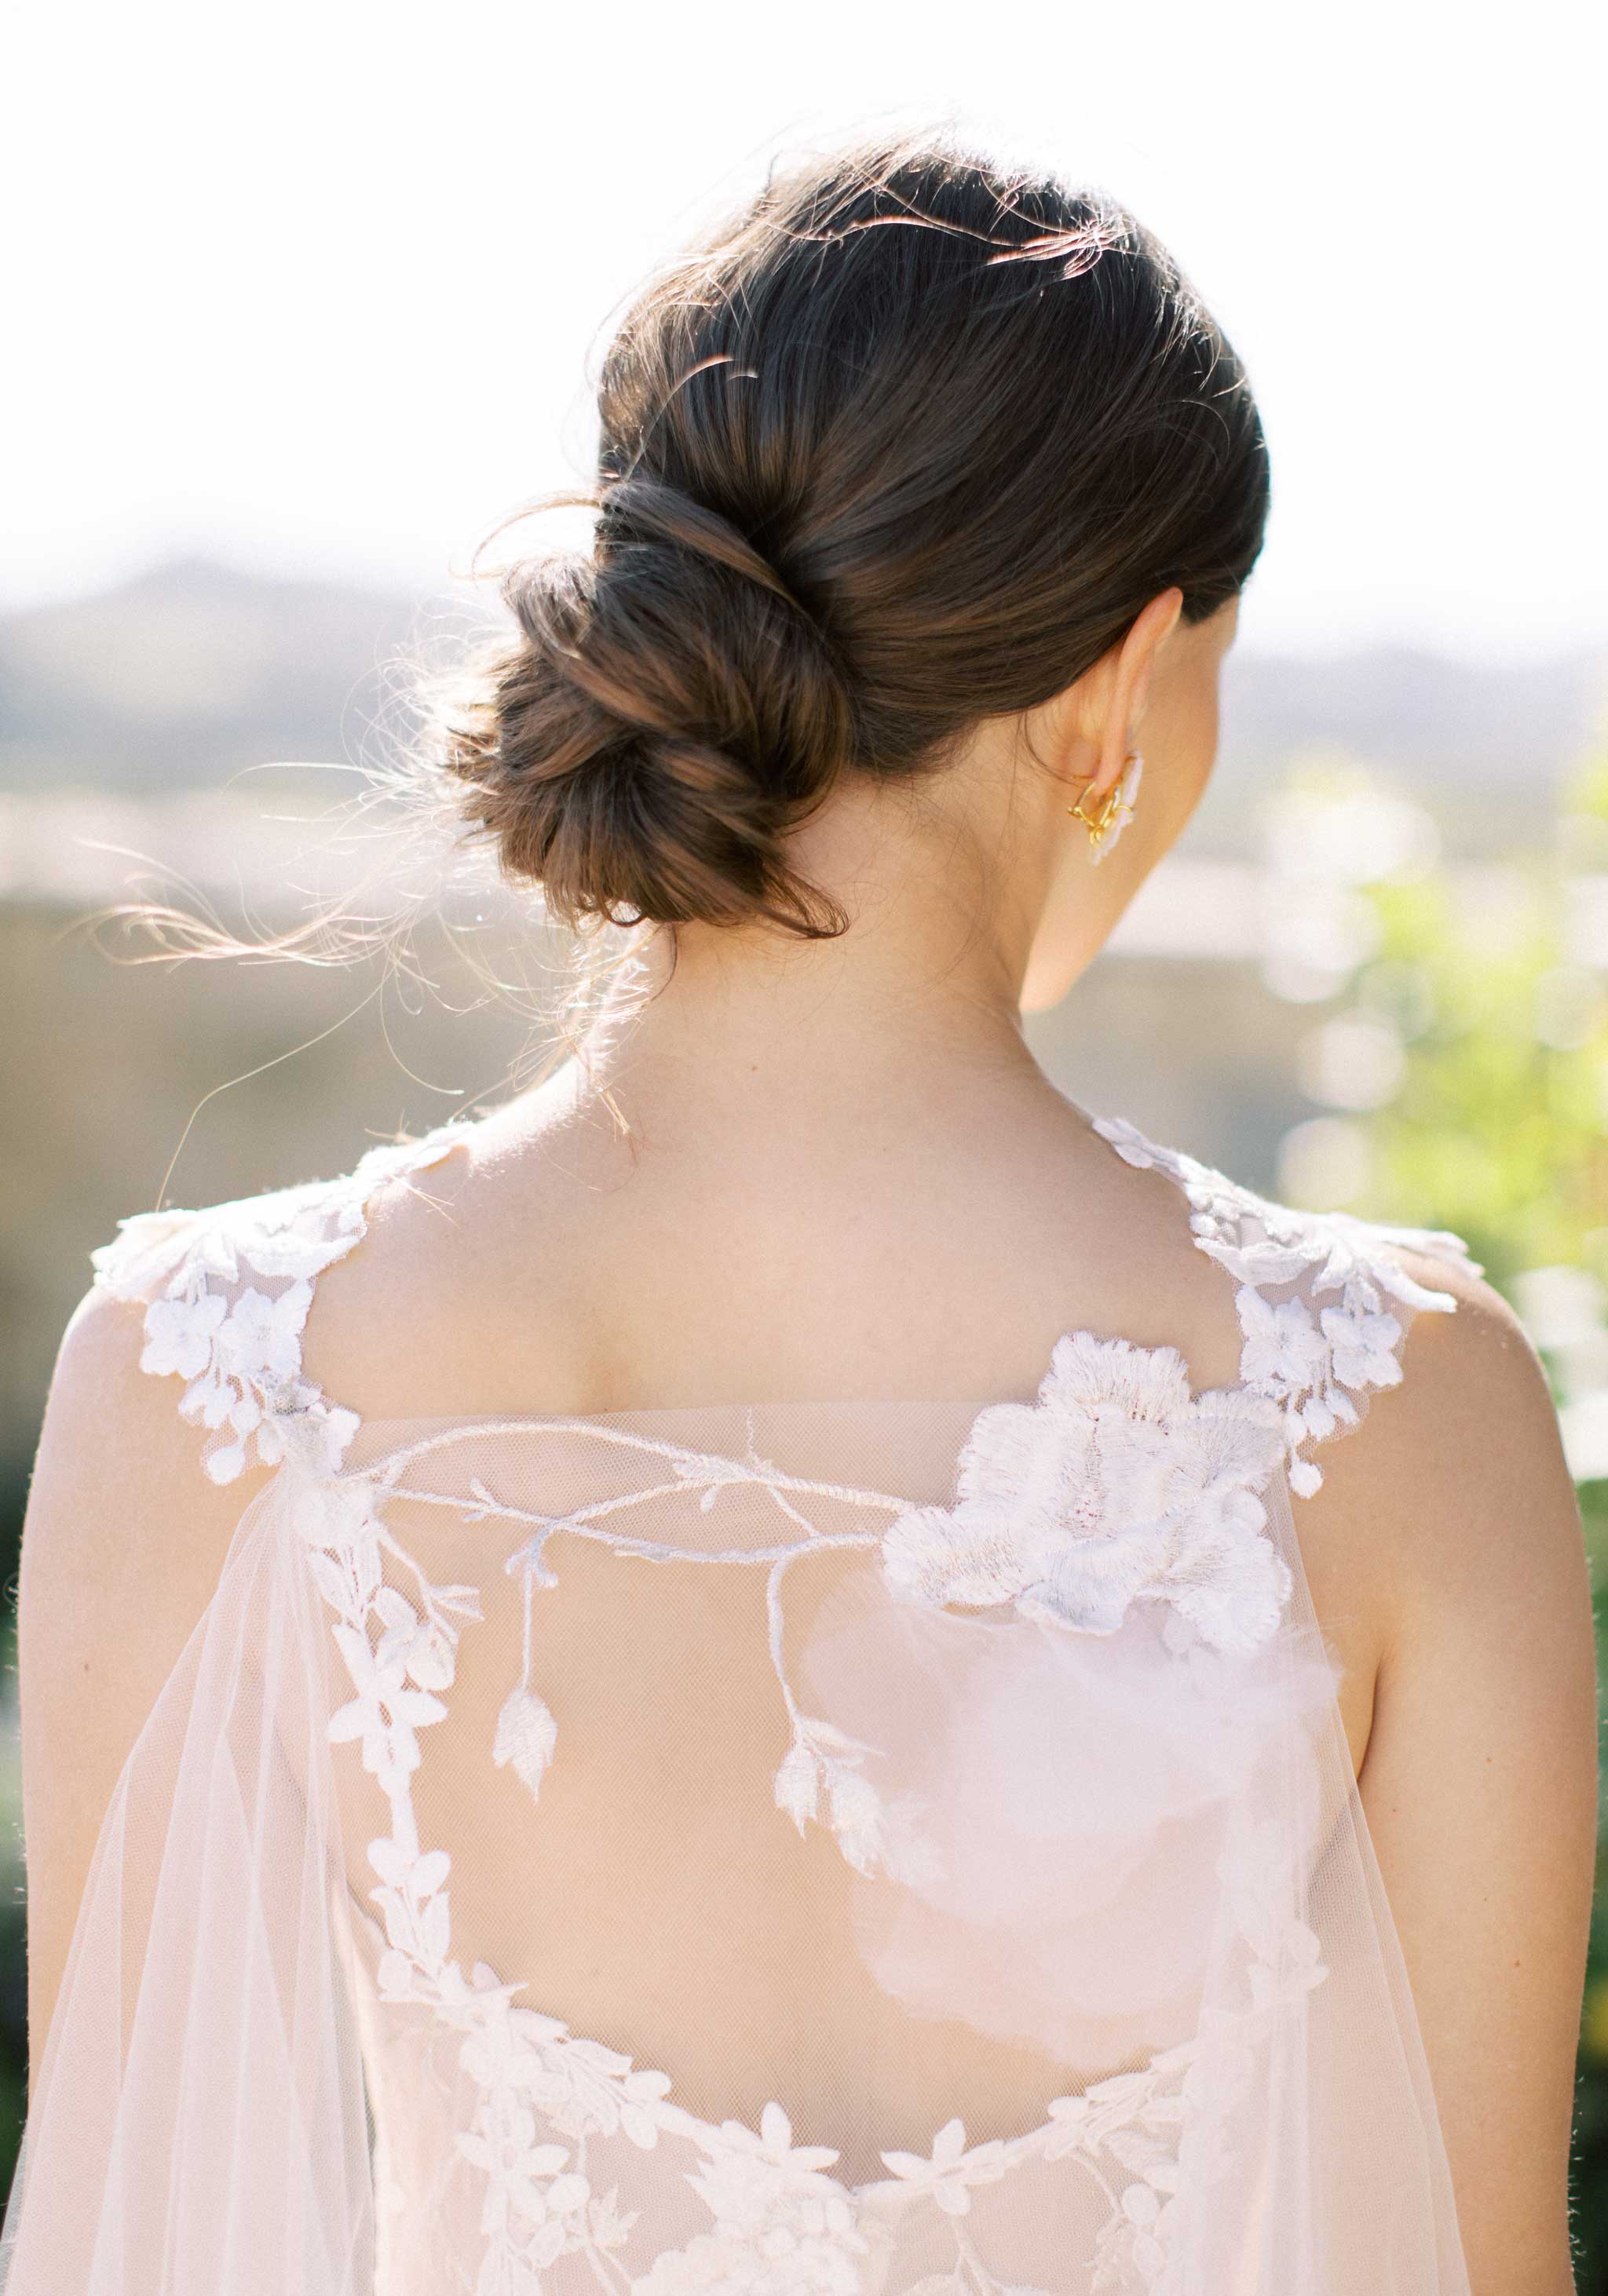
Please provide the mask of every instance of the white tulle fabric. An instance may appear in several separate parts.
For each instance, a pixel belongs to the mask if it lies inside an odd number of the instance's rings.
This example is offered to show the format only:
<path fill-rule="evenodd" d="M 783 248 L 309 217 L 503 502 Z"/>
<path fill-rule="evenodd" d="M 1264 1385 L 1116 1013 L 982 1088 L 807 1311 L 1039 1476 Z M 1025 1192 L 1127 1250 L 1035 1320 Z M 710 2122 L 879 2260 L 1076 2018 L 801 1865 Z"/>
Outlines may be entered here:
<path fill-rule="evenodd" d="M 1406 1974 L 1363 1818 L 1291 1511 L 1322 1472 L 1311 1453 L 1396 1380 L 1412 1315 L 1454 1303 L 1408 1277 L 1392 1246 L 1462 1254 L 1457 1238 L 1284 1210 L 1115 1122 L 1097 1125 L 1119 1154 L 1168 1172 L 1185 1195 L 1194 1239 L 1233 1278 L 1245 1342 L 1239 1384 L 1194 1394 L 1177 1352 L 1079 1332 L 1061 1341 L 1033 1403 L 740 1406 L 566 1420 L 359 1421 L 303 1378 L 300 1344 L 319 1273 L 360 1240 L 373 1190 L 444 1155 L 458 1128 L 370 1153 L 349 1177 L 202 1211 L 135 1217 L 95 1257 L 98 1282 L 145 1305 L 145 1371 L 179 1377 L 206 1472 L 226 1485 L 258 1462 L 276 1470 L 244 1507 L 216 1595 L 128 1759 L 98 1847 L 0 2241 L 5 2296 L 1468 2296 L 1448 2176 Z"/>

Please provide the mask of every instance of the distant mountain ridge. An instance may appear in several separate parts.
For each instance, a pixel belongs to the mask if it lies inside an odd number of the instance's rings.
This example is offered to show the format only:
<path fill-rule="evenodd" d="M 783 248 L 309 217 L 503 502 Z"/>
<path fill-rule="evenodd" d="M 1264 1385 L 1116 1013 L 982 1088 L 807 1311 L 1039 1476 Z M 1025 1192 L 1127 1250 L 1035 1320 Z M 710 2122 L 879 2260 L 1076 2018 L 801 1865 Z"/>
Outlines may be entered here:
<path fill-rule="evenodd" d="M 217 785 L 242 768 L 281 758 L 325 760 L 360 754 L 413 654 L 472 624 L 471 611 L 450 598 L 432 602 L 318 579 L 275 580 L 203 559 L 166 562 L 104 594 L 0 616 L 0 788 L 36 791 L 78 783 L 130 795 Z"/>
<path fill-rule="evenodd" d="M 128 796 L 217 784 L 241 770 L 271 760 L 361 758 L 395 734 L 413 662 L 439 659 L 480 623 L 473 605 L 459 598 L 422 599 L 318 579 L 278 580 L 207 560 L 171 561 L 102 594 L 0 616 L 0 789 L 33 791 L 90 785 Z M 1407 780 L 1438 816 L 1449 849 L 1480 852 L 1499 846 L 1515 805 L 1546 799 L 1604 727 L 1608 652 L 1571 653 L 1546 663 L 1480 667 L 1406 649 L 1376 648 L 1327 661 L 1236 652 L 1227 667 L 1221 763 L 1189 837 L 1196 851 L 1249 851 L 1255 801 L 1298 753 L 1337 747 Z"/>

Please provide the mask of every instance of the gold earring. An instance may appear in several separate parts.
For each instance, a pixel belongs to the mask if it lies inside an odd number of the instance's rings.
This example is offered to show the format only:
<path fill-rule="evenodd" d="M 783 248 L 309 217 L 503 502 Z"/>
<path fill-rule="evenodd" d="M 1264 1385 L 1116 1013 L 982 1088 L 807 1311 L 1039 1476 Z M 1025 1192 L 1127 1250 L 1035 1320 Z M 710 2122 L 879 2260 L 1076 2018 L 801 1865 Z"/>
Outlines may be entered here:
<path fill-rule="evenodd" d="M 1092 816 L 1084 811 L 1084 797 L 1067 808 L 1070 816 L 1082 821 L 1089 832 L 1089 859 L 1096 865 L 1113 847 L 1133 815 L 1134 806 L 1143 770 L 1143 758 L 1135 750 L 1126 756 L 1122 774 Z"/>

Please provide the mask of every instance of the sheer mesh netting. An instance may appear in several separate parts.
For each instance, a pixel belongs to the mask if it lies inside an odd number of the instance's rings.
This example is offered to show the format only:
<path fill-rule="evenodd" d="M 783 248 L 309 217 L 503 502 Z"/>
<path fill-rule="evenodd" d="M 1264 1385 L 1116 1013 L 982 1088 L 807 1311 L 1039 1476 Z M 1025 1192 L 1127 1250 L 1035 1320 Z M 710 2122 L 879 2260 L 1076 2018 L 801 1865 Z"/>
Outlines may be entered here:
<path fill-rule="evenodd" d="M 1390 1257 L 1390 1232 L 1282 1214 L 1176 1158 L 1200 1241 L 1235 1275 L 1250 1369 L 1238 1387 L 1194 1394 L 1175 1350 L 1069 1334 L 1032 1404 L 796 1404 L 565 1419 L 355 1421 L 300 1379 L 299 1336 L 317 1271 L 361 1234 L 363 1188 L 408 1157 L 392 1150 L 353 1180 L 141 1226 L 101 1255 L 101 1279 L 147 1301 L 148 1368 L 180 1374 L 217 1480 L 259 1457 L 278 1470 L 244 1508 L 217 1593 L 130 1759 L 106 1822 L 44 2061 L 4 2234 L 7 2296 L 1467 2296 L 1447 2167 L 1404 1968 L 1354 1785 L 1332 1664 L 1308 1595 L 1290 1498 L 1317 1473 L 1308 1448 L 1391 1380 L 1419 1292 Z"/>

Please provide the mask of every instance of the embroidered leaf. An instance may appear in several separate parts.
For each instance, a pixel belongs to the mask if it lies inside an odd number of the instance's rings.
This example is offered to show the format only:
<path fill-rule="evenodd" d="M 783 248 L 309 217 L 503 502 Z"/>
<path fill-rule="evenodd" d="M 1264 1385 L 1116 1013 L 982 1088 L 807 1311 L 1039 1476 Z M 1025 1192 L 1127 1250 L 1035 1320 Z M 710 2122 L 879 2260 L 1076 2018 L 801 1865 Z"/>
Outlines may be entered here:
<path fill-rule="evenodd" d="M 450 1868 L 449 1853 L 439 1849 L 420 1853 L 412 1864 L 408 1877 L 415 1897 L 422 1900 L 438 1891 L 447 1880 Z"/>
<path fill-rule="evenodd" d="M 775 1789 L 776 1806 L 794 1820 L 801 1834 L 807 1822 L 816 1817 L 818 1805 L 819 1775 L 816 1759 L 809 1745 L 797 1739 L 775 1774 Z"/>
<path fill-rule="evenodd" d="M 370 1864 L 382 1882 L 396 1889 L 400 1889 L 407 1872 L 408 1861 L 405 1850 L 392 1837 L 382 1836 L 370 1841 L 366 1847 Z"/>
<path fill-rule="evenodd" d="M 308 1558 L 315 1579 L 324 1598 L 338 1613 L 344 1611 L 351 1600 L 349 1576 L 332 1557 L 314 1549 Z"/>
<path fill-rule="evenodd" d="M 830 1795 L 833 1824 L 840 1831 L 861 1832 L 874 1829 L 881 1815 L 881 1801 L 873 1784 L 857 1771 L 835 1767 L 831 1776 Z"/>
<path fill-rule="evenodd" d="M 832 1824 L 845 1858 L 857 1871 L 869 1877 L 884 1857 L 883 1812 L 881 1799 L 873 1784 L 856 1769 L 833 1761 L 825 1765 Z"/>
<path fill-rule="evenodd" d="M 553 1759 L 557 1734 L 556 1721 L 543 1700 L 521 1685 L 510 1693 L 500 1711 L 493 1750 L 493 1761 L 500 1767 L 511 1763 L 535 1800 L 538 1795 L 541 1777 Z"/>
<path fill-rule="evenodd" d="M 433 1627 L 427 1627 L 414 1641 L 407 1655 L 406 1669 L 408 1678 L 420 1688 L 432 1692 L 445 1690 L 452 1685 L 455 1677 L 455 1659 L 452 1646 L 446 1635 Z"/>
<path fill-rule="evenodd" d="M 422 1959 L 432 1972 L 444 1961 L 450 1944 L 450 1910 L 447 1892 L 438 1892 L 421 1907 L 418 1931 Z"/>

